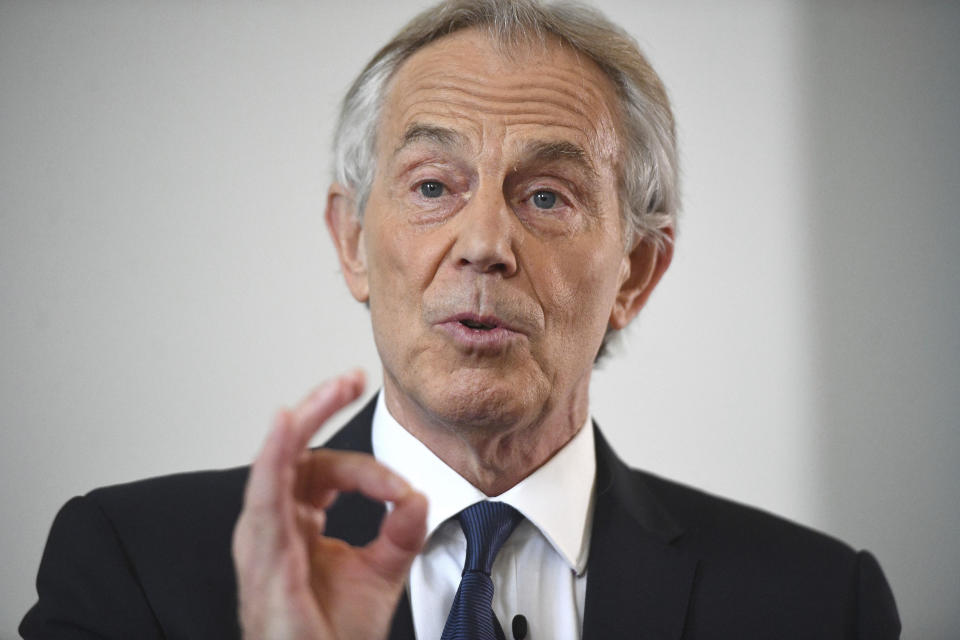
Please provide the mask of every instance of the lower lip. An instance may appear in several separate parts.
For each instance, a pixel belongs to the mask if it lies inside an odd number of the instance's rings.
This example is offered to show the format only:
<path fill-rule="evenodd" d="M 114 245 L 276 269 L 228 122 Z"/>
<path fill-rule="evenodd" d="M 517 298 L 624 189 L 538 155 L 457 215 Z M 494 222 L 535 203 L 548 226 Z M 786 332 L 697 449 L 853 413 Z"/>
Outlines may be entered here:
<path fill-rule="evenodd" d="M 445 322 L 438 325 L 447 335 L 451 337 L 456 345 L 465 349 L 482 353 L 493 353 L 504 350 L 516 340 L 520 338 L 522 334 L 502 327 L 497 327 L 487 330 L 473 329 L 458 322 Z"/>

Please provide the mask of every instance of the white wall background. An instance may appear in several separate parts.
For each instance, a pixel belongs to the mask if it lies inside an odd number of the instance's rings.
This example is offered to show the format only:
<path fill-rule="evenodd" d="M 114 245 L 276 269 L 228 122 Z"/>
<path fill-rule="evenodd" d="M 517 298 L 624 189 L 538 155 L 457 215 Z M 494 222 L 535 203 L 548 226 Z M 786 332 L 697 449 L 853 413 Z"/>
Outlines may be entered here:
<path fill-rule="evenodd" d="M 595 376 L 594 411 L 623 456 L 638 466 L 784 514 L 876 552 L 899 600 L 906 638 L 955 638 L 960 625 L 960 471 L 960 125 L 960 6 L 950 2 L 790 2 L 786 0 L 606 1 L 596 3 L 637 37 L 666 81 L 679 118 L 685 180 L 685 213 L 674 266 L 615 357 Z M 0 7 L 0 332 L 0 638 L 13 638 L 18 621 L 35 596 L 32 583 L 51 518 L 66 499 L 100 485 L 182 470 L 243 464 L 253 457 L 275 407 L 294 402 L 316 382 L 360 363 L 376 387 L 379 373 L 365 312 L 346 293 L 322 224 L 330 129 L 336 102 L 362 64 L 422 2 L 214 1 L 40 2 L 1 0 Z"/>

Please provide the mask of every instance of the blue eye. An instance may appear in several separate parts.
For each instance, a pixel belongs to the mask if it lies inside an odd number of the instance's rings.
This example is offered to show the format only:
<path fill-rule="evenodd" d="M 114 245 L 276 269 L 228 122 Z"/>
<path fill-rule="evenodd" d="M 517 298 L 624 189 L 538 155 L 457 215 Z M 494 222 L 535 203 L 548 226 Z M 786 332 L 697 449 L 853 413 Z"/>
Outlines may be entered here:
<path fill-rule="evenodd" d="M 532 201 L 535 206 L 540 209 L 550 209 L 554 207 L 557 200 L 557 196 L 554 192 L 546 190 L 538 190 L 532 197 Z"/>
<path fill-rule="evenodd" d="M 419 190 L 422 196 L 429 198 L 438 198 L 444 194 L 444 186 L 442 183 L 435 181 L 426 181 L 419 186 Z"/>

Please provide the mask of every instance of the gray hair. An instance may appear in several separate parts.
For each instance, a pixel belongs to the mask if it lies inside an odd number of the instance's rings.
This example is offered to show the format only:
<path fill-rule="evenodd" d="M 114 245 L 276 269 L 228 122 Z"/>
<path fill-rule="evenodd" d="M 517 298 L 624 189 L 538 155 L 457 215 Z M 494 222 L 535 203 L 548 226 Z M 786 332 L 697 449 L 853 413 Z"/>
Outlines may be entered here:
<path fill-rule="evenodd" d="M 353 83 L 343 101 L 334 137 L 334 179 L 352 191 L 357 215 L 362 217 L 376 171 L 376 133 L 389 80 L 413 53 L 445 35 L 467 28 L 483 28 L 504 51 L 521 42 L 544 41 L 550 35 L 593 60 L 613 83 L 619 98 L 620 117 L 618 127 L 623 149 L 618 163 L 622 213 L 628 243 L 637 238 L 646 238 L 661 246 L 671 238 L 664 230 L 675 226 L 679 205 L 679 181 L 675 125 L 665 88 L 631 36 L 596 10 L 569 1 L 547 5 L 538 0 L 448 0 L 419 14 L 376 54 Z"/>

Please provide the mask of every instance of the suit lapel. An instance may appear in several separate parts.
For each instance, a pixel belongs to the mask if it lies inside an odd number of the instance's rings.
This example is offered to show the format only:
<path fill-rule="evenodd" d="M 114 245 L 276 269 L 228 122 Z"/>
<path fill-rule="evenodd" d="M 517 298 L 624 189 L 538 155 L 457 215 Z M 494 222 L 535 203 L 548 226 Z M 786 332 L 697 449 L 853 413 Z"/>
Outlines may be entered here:
<path fill-rule="evenodd" d="M 597 429 L 595 429 L 597 460 L 596 497 L 588 569 L 583 638 L 589 640 L 620 638 L 676 639 L 681 637 L 694 581 L 697 561 L 670 544 L 682 535 L 682 530 L 642 482 L 616 456 Z"/>
<path fill-rule="evenodd" d="M 583 640 L 610 640 L 618 638 L 677 639 L 681 637 L 693 586 L 697 561 L 670 544 L 682 535 L 682 530 L 642 482 L 617 457 L 599 431 L 595 428 L 597 466 L 596 497 L 591 538 L 584 620 Z M 383 505 L 357 494 L 344 494 L 328 511 L 327 534 L 355 545 L 365 545 L 376 537 L 384 511 Z M 375 397 L 324 446 L 331 448 L 372 453 L 371 431 Z M 414 640 L 414 631 L 408 595 L 403 592 L 392 623 L 390 640 Z"/>
<path fill-rule="evenodd" d="M 326 534 L 345 541 L 354 546 L 363 546 L 376 538 L 385 510 L 381 503 L 370 500 L 358 493 L 342 494 L 327 512 Z M 376 395 L 362 410 L 323 446 L 331 449 L 348 450 L 372 454 L 372 443 L 371 438 L 372 418 L 376 402 Z M 402 594 L 393 618 L 389 640 L 414 640 L 415 636 L 410 605 L 406 590 Z"/>

